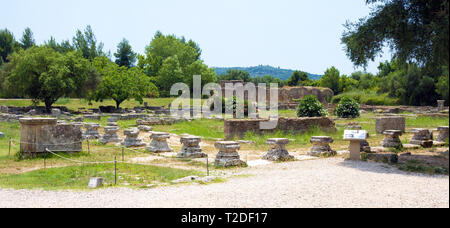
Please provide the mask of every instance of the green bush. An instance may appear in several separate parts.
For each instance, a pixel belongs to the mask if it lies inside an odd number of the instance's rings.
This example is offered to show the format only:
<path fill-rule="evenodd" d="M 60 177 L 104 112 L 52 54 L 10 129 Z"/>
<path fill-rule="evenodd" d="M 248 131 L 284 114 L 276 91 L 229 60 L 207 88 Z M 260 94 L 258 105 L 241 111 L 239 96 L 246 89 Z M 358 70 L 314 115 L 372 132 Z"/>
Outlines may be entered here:
<path fill-rule="evenodd" d="M 309 95 L 304 97 L 304 98 L 300 100 L 297 112 L 297 116 L 300 117 L 318 117 L 325 116 L 328 114 L 327 113 L 324 109 L 323 104 L 318 100 L 316 96 L 312 95 Z"/>
<path fill-rule="evenodd" d="M 244 115 L 247 116 L 248 116 L 249 112 L 249 104 L 248 100 L 244 100 Z M 233 104 L 232 102 L 233 108 L 233 113 L 236 113 L 237 111 L 237 101 L 238 101 L 236 96 L 233 96 Z M 226 112 L 226 101 L 229 99 L 222 98 L 222 113 L 225 114 Z M 215 107 L 214 106 L 215 103 L 211 103 L 210 108 L 211 111 L 214 110 Z"/>
<path fill-rule="evenodd" d="M 359 104 L 353 99 L 349 97 L 345 97 L 340 100 L 339 104 L 335 110 L 335 114 L 339 117 L 342 118 L 355 118 L 360 116 L 359 108 Z"/>

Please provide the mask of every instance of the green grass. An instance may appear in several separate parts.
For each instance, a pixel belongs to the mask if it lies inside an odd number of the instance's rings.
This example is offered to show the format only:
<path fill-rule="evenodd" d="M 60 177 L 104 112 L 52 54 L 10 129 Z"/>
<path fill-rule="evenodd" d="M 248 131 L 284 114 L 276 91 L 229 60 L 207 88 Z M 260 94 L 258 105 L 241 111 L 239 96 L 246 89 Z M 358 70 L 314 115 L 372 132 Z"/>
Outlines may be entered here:
<path fill-rule="evenodd" d="M 449 126 L 449 118 L 439 117 L 419 116 L 416 118 L 406 118 L 406 126 L 409 128 L 428 128 L 442 126 Z"/>
<path fill-rule="evenodd" d="M 433 166 L 429 166 L 421 163 L 420 161 L 414 160 L 409 160 L 404 164 L 400 164 L 396 166 L 401 170 L 408 172 L 414 172 L 428 174 L 433 175 L 438 174 L 442 174 L 449 175 L 449 170 L 446 168 L 437 167 Z"/>
<path fill-rule="evenodd" d="M 153 126 L 154 130 L 155 131 L 168 132 L 178 134 L 189 134 L 202 137 L 205 139 L 216 139 L 220 138 L 220 139 L 224 138 L 224 125 L 223 121 L 215 120 L 202 119 L 200 120 L 193 120 L 189 122 L 180 122 L 173 125 L 165 125 Z"/>
<path fill-rule="evenodd" d="M 0 187 L 4 188 L 27 189 L 42 189 L 47 190 L 76 189 L 80 190 L 87 189 L 88 184 L 90 177 L 104 177 L 105 187 L 112 186 L 117 186 L 144 187 L 150 184 L 158 184 L 165 183 L 191 175 L 204 176 L 201 172 L 196 171 L 154 166 L 149 166 L 121 163 L 117 164 L 117 185 L 114 185 L 114 164 L 108 164 L 77 166 L 43 169 L 20 174 L 6 175 L 0 175 Z"/>

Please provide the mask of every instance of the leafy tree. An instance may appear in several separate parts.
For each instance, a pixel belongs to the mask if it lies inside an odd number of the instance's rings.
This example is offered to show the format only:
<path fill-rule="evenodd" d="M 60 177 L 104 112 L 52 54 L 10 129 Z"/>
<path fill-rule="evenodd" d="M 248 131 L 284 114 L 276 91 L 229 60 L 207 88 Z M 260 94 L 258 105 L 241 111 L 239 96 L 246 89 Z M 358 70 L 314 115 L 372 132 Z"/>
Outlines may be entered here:
<path fill-rule="evenodd" d="M 222 75 L 219 76 L 218 80 L 241 80 L 245 82 L 251 82 L 252 77 L 250 75 L 247 71 L 239 70 L 235 69 L 231 69 L 226 72 L 226 74 Z"/>
<path fill-rule="evenodd" d="M 441 0 L 430 0 L 426 1 L 418 0 L 366 0 L 366 3 L 373 5 L 372 10 L 369 17 L 363 18 L 354 23 L 347 22 L 345 26 L 345 31 L 342 37 L 342 43 L 346 45 L 346 50 L 347 54 L 353 63 L 358 66 L 367 66 L 368 61 L 373 61 L 382 51 L 386 43 L 394 53 L 394 58 L 403 63 L 410 61 L 417 63 L 421 66 L 439 67 L 443 65 L 449 66 L 449 2 Z"/>
<path fill-rule="evenodd" d="M 17 94 L 32 98 L 34 102 L 43 101 L 48 112 L 51 108 L 52 104 L 62 97 L 70 94 L 78 90 L 83 86 L 86 79 L 89 66 L 88 62 L 84 60 L 81 56 L 75 53 L 65 56 L 57 52 L 50 48 L 42 46 L 43 47 L 32 47 L 26 50 L 21 50 L 11 55 L 11 62 L 14 66 L 10 73 L 6 79 L 8 86 L 14 88 Z"/>
<path fill-rule="evenodd" d="M 189 65 L 193 63 L 198 60 L 201 54 L 197 44 L 195 46 L 193 41 L 187 42 L 183 39 L 177 37 L 173 35 L 164 35 L 160 32 L 157 32 L 154 37 L 150 44 L 146 48 L 146 57 L 139 59 L 143 62 L 138 63 L 146 73 L 150 76 L 157 76 L 164 63 L 167 58 L 177 56 L 181 69 L 185 69 Z"/>
<path fill-rule="evenodd" d="M 12 53 L 15 49 L 17 45 L 16 41 L 13 34 L 7 29 L 3 29 L 5 30 L 0 30 L 0 65 L 2 65 L 2 63 L 8 62 L 8 58 L 7 60 L 8 55 Z"/>
<path fill-rule="evenodd" d="M 60 43 L 56 42 L 56 40 L 52 37 L 51 36 L 49 40 L 44 42 L 44 46 L 51 48 L 56 51 L 62 54 L 65 54 L 74 51 L 75 49 L 73 48 L 68 40 L 63 41 Z"/>
<path fill-rule="evenodd" d="M 114 100 L 116 103 L 116 107 L 119 108 L 121 103 L 132 98 L 133 98 L 143 104 L 143 97 L 154 96 L 158 96 L 158 91 L 155 85 L 150 82 L 148 78 L 141 69 L 135 68 L 120 67 L 116 64 L 111 62 L 107 62 L 105 67 L 101 68 L 102 64 L 104 64 L 101 59 L 96 59 L 97 66 L 102 76 L 102 81 L 95 92 L 90 98 L 90 100 L 102 101 L 109 98 Z"/>
<path fill-rule="evenodd" d="M 24 31 L 23 35 L 20 41 L 20 44 L 23 49 L 27 49 L 31 47 L 35 46 L 35 41 L 33 37 L 33 33 L 30 28 L 26 28 Z"/>
<path fill-rule="evenodd" d="M 438 83 L 436 85 L 436 92 L 440 95 L 442 99 L 446 100 L 448 103 L 449 99 L 449 72 L 447 67 L 446 69 L 442 70 L 444 71 L 443 75 L 439 77 Z"/>
<path fill-rule="evenodd" d="M 129 68 L 134 66 L 134 65 L 136 61 L 136 53 L 134 53 L 130 44 L 129 45 L 129 41 L 124 38 L 118 45 L 117 48 L 117 52 L 113 55 L 117 58 L 115 62 L 120 66 L 124 66 Z"/>
<path fill-rule="evenodd" d="M 340 73 L 334 66 L 326 70 L 323 76 L 320 81 L 320 86 L 330 88 L 332 91 L 333 89 L 334 94 L 337 94 L 341 92 L 339 86 Z"/>
<path fill-rule="evenodd" d="M 156 78 L 156 82 L 158 86 L 161 96 L 168 97 L 170 94 L 170 90 L 173 84 L 180 82 L 184 82 L 183 72 L 180 66 L 180 64 L 177 56 L 173 56 L 166 59 L 163 64 Z"/>
<path fill-rule="evenodd" d="M 186 76 L 183 82 L 190 86 L 192 92 L 193 88 L 193 76 L 196 75 L 201 75 L 201 86 L 203 89 L 203 86 L 207 84 L 212 82 L 216 82 L 217 78 L 217 76 L 213 68 L 208 68 L 208 66 L 204 64 L 202 60 L 198 60 L 185 68 L 184 73 Z"/>
<path fill-rule="evenodd" d="M 326 116 L 327 114 L 325 110 L 324 109 L 323 104 L 319 101 L 317 97 L 313 95 L 307 95 L 302 99 L 300 100 L 299 105 L 297 111 L 297 116 L 300 117 L 317 117 Z"/>
<path fill-rule="evenodd" d="M 76 34 L 73 38 L 73 43 L 74 49 L 82 53 L 83 57 L 87 59 L 92 60 L 96 57 L 101 56 L 106 54 L 103 51 L 103 43 L 100 42 L 97 46 L 97 41 L 95 36 L 90 25 L 88 25 L 84 31 L 84 32 L 77 30 Z"/>
<path fill-rule="evenodd" d="M 303 82 L 309 80 L 307 73 L 298 71 L 294 71 L 294 72 L 288 80 L 287 83 L 290 86 L 296 86 L 303 85 Z"/>

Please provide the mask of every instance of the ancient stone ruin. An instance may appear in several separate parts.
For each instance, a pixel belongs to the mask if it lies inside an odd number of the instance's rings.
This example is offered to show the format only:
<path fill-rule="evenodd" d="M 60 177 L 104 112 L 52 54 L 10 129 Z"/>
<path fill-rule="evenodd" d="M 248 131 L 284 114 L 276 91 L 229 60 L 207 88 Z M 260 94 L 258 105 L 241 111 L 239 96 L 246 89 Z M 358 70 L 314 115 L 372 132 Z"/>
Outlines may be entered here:
<path fill-rule="evenodd" d="M 405 131 L 405 125 L 406 121 L 405 117 L 390 116 L 388 117 L 382 117 L 376 118 L 376 133 L 378 134 L 382 134 L 387 130 L 398 130 L 402 132 L 403 134 Z"/>
<path fill-rule="evenodd" d="M 237 166 L 243 166 L 247 164 L 244 161 L 240 160 L 240 156 L 238 152 L 236 152 L 240 149 L 240 145 L 238 142 L 228 141 L 220 141 L 215 143 L 215 146 L 219 151 L 215 159 L 215 165 L 218 166 L 224 167 Z"/>
<path fill-rule="evenodd" d="M 31 155 L 45 152 L 46 148 L 51 151 L 60 152 L 78 152 L 82 150 L 82 132 L 80 126 L 72 124 L 57 124 L 57 119 L 51 118 L 21 118 L 19 121 L 21 125 L 21 136 L 20 149 L 26 154 Z"/>
<path fill-rule="evenodd" d="M 263 155 L 263 159 L 273 161 L 285 161 L 294 159 L 294 157 L 288 154 L 290 153 L 286 150 L 286 145 L 289 144 L 289 139 L 285 138 L 270 138 L 272 139 L 268 139 L 266 143 L 271 147 L 268 152 L 264 157 Z"/>
<path fill-rule="evenodd" d="M 437 128 L 438 134 L 436 138 L 436 141 L 440 142 L 444 142 L 449 139 L 449 126 L 442 126 Z"/>
<path fill-rule="evenodd" d="M 331 138 L 333 137 L 325 136 L 315 136 L 311 137 L 310 141 L 313 145 L 313 146 L 308 153 L 308 155 L 313 156 L 321 156 L 323 155 L 328 156 L 332 156 L 336 155 L 336 151 L 332 150 L 329 144 L 333 143 L 335 141 Z"/>
<path fill-rule="evenodd" d="M 259 134 L 268 134 L 279 131 L 287 133 L 303 133 L 314 127 L 317 127 L 324 131 L 329 132 L 336 132 L 335 122 L 329 118 L 325 117 L 311 117 L 307 118 L 278 118 L 278 124 L 275 129 L 266 130 L 260 129 L 260 123 L 269 121 L 269 119 L 229 119 L 225 120 L 224 125 L 224 130 L 226 139 L 231 139 L 235 137 L 244 137 L 247 132 L 253 132 Z"/>
<path fill-rule="evenodd" d="M 440 111 L 444 111 L 445 109 L 445 100 L 437 100 L 438 105 L 438 109 L 439 113 Z"/>
<path fill-rule="evenodd" d="M 196 136 L 182 136 L 180 140 L 183 146 L 181 150 L 176 157 L 181 158 L 202 158 L 207 156 L 206 154 L 202 152 L 202 150 L 200 146 L 201 138 Z"/>
<path fill-rule="evenodd" d="M 168 145 L 167 140 L 168 139 L 170 138 L 170 134 L 169 133 L 159 132 L 153 132 L 151 136 L 149 137 L 153 140 L 152 141 L 147 149 L 147 151 L 151 152 L 156 153 L 173 152 L 173 149 Z"/>
<path fill-rule="evenodd" d="M 141 132 L 149 132 L 153 131 L 153 128 L 151 126 L 143 125 L 139 125 L 138 128 Z"/>
<path fill-rule="evenodd" d="M 83 134 L 83 138 L 84 140 L 91 139 L 99 139 L 101 136 L 98 130 L 100 127 L 100 125 L 96 123 L 86 123 L 85 122 L 84 127 L 86 130 Z"/>
<path fill-rule="evenodd" d="M 433 146 L 433 133 L 431 130 L 418 128 L 416 129 L 412 129 L 412 133 L 414 134 L 411 139 L 410 142 L 410 144 L 417 145 L 419 145 L 425 148 L 429 148 Z"/>
<path fill-rule="evenodd" d="M 402 143 L 400 139 L 400 136 L 404 133 L 400 130 L 387 130 L 383 132 L 383 133 L 385 137 L 383 141 L 382 142 L 382 147 L 389 148 L 394 148 L 399 149 L 402 147 Z"/>
<path fill-rule="evenodd" d="M 116 143 L 121 141 L 121 140 L 117 134 L 118 130 L 119 132 L 119 127 L 113 126 L 106 126 L 108 127 L 104 127 L 104 134 L 100 140 L 100 142 L 104 144 L 111 143 Z"/>
<path fill-rule="evenodd" d="M 130 128 L 132 129 L 128 129 L 124 130 L 124 135 L 126 136 L 125 140 L 121 143 L 122 146 L 127 147 L 139 147 L 147 145 L 138 137 L 139 135 L 139 130 L 136 128 Z"/>
<path fill-rule="evenodd" d="M 280 107 L 290 107 L 289 103 L 290 104 L 295 104 L 291 106 L 295 108 L 299 100 L 308 95 L 315 95 L 319 100 L 321 102 L 325 104 L 332 98 L 334 94 L 332 90 L 328 88 L 314 87 L 308 87 L 300 86 L 298 87 L 284 87 L 278 89 L 278 102 L 280 105 Z M 244 86 L 247 84 L 241 80 L 231 80 L 227 81 L 225 80 L 223 81 L 219 81 L 219 85 L 221 86 L 222 92 L 222 96 L 225 97 L 225 84 L 233 84 L 233 86 L 240 83 Z M 266 89 L 266 97 L 267 101 L 270 101 L 270 89 Z M 244 99 L 248 101 L 248 92 L 244 90 Z M 256 93 L 256 100 L 258 100 L 258 93 Z"/>

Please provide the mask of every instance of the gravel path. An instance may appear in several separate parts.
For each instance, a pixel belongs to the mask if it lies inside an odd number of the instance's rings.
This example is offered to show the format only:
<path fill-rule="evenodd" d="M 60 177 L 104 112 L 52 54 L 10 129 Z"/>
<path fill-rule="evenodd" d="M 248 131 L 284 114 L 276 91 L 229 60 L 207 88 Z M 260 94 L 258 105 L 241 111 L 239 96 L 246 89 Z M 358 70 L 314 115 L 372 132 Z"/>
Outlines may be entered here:
<path fill-rule="evenodd" d="M 244 169 L 239 173 L 250 176 L 233 178 L 224 183 L 205 185 L 196 184 L 174 187 L 167 187 L 144 190 L 124 189 L 106 189 L 87 192 L 63 191 L 58 192 L 34 190 L 8 190 L 0 189 L 0 207 L 195 207 L 301 207 L 444 207 L 449 208 L 449 176 L 430 176 L 418 174 L 409 174 L 380 164 L 350 161 L 337 158 L 297 162 L 274 164 Z"/>

